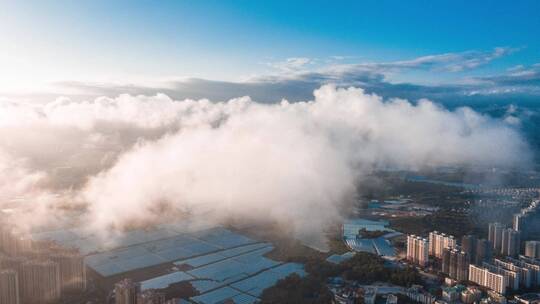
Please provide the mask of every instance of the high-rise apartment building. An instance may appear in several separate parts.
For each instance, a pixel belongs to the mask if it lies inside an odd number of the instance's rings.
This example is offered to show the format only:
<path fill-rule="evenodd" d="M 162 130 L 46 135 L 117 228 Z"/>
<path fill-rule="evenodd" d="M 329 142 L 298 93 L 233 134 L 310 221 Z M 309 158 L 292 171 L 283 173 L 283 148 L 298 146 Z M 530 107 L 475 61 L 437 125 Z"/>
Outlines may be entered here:
<path fill-rule="evenodd" d="M 442 268 L 442 272 L 448 275 L 452 278 L 459 281 L 466 281 L 468 278 L 468 268 L 470 263 L 468 257 L 466 253 L 456 248 L 450 249 L 443 249 Z"/>
<path fill-rule="evenodd" d="M 140 284 L 136 283 L 129 279 L 124 279 L 119 282 L 115 284 L 114 292 L 115 298 L 115 304 L 137 304 L 137 300 L 138 294 L 140 290 Z"/>
<path fill-rule="evenodd" d="M 510 260 L 493 259 L 493 265 L 512 271 L 519 273 L 519 286 L 523 288 L 529 288 L 533 286 L 533 277 L 534 272 L 530 269 L 525 267 L 522 267 L 515 263 Z"/>
<path fill-rule="evenodd" d="M 0 227 L 0 249 L 9 255 L 16 256 L 21 254 L 32 250 L 32 240 L 27 236 L 21 233 L 12 230 L 4 226 Z"/>
<path fill-rule="evenodd" d="M 51 255 L 50 258 L 59 265 L 61 286 L 62 293 L 72 293 L 81 292 L 86 289 L 86 268 L 84 262 L 83 256 L 77 253 L 67 252 L 62 252 Z"/>
<path fill-rule="evenodd" d="M 475 258 L 473 261 L 471 258 L 471 262 L 475 264 L 480 265 L 484 262 L 492 259 L 492 256 L 493 246 L 491 242 L 485 239 L 478 239 L 476 243 L 476 251 Z"/>
<path fill-rule="evenodd" d="M 526 242 L 525 243 L 525 256 L 532 258 L 539 259 L 540 257 L 540 241 L 528 241 Z"/>
<path fill-rule="evenodd" d="M 457 254 L 457 262 L 456 279 L 459 281 L 464 281 L 468 280 L 468 269 L 470 264 L 470 260 L 468 256 L 465 252 L 462 251 Z"/>
<path fill-rule="evenodd" d="M 12 269 L 16 271 L 19 275 L 19 281 L 21 280 L 20 276 L 22 268 L 22 264 L 27 261 L 27 259 L 23 257 L 19 256 L 20 257 L 4 256 L 0 256 L 0 269 Z"/>
<path fill-rule="evenodd" d="M 5 269 L 7 270 L 0 270 L 0 304 L 20 304 L 19 291 L 19 284 L 18 275 L 15 270 Z"/>
<path fill-rule="evenodd" d="M 506 286 L 508 285 L 506 277 L 500 274 L 494 273 L 483 267 L 478 266 L 470 264 L 469 269 L 469 280 L 477 284 L 488 288 L 500 294 L 505 294 L 506 290 Z"/>
<path fill-rule="evenodd" d="M 43 261 L 35 260 L 23 262 L 20 277 L 21 294 L 22 302 L 26 304 L 44 304 L 53 303 L 59 299 L 61 294 L 60 271 L 58 263 L 48 260 Z"/>
<path fill-rule="evenodd" d="M 498 266 L 488 263 L 484 262 L 482 266 L 490 271 L 490 272 L 499 274 L 504 276 L 507 284 L 506 286 L 507 288 L 511 288 L 513 290 L 518 290 L 520 285 L 520 275 L 518 272 L 506 269 L 502 267 Z"/>
<path fill-rule="evenodd" d="M 426 239 L 418 236 L 412 235 L 407 236 L 407 259 L 412 262 L 423 266 L 427 265 L 428 261 L 428 247 L 429 243 Z"/>
<path fill-rule="evenodd" d="M 469 258 L 471 262 L 474 262 L 476 259 L 477 242 L 477 238 L 476 235 L 466 235 L 462 237 L 461 242 L 461 250 L 465 252 Z"/>
<path fill-rule="evenodd" d="M 447 234 L 436 232 L 438 231 L 434 231 L 429 234 L 429 255 L 434 256 L 438 258 L 442 258 L 443 250 L 449 248 L 453 248 L 457 245 L 454 237 L 450 235 L 445 235 Z"/>
<path fill-rule="evenodd" d="M 509 257 L 505 258 L 509 261 L 520 267 L 526 268 L 530 270 L 531 272 L 531 284 L 534 286 L 540 286 L 540 261 L 538 260 L 527 257 L 520 255 L 518 259 L 513 258 Z"/>
<path fill-rule="evenodd" d="M 445 274 L 450 275 L 451 253 L 451 249 L 444 249 L 443 252 L 441 264 L 441 272 Z"/>
<path fill-rule="evenodd" d="M 508 229 L 503 229 L 502 238 L 502 242 L 501 249 L 500 253 L 504 255 L 511 256 L 515 256 L 519 254 L 521 241 L 520 243 L 520 235 L 519 231 L 516 231 L 510 228 L 506 228 Z"/>
<path fill-rule="evenodd" d="M 494 251 L 498 253 L 500 253 L 502 248 L 502 244 L 503 232 L 504 227 L 502 224 L 498 223 L 490 223 L 489 225 L 488 240 L 492 243 Z"/>
<path fill-rule="evenodd" d="M 524 238 L 531 237 L 538 237 L 540 234 L 540 200 L 535 200 L 526 208 L 522 209 L 520 213 L 514 215 L 513 220 L 513 229 L 516 231 L 520 231 Z"/>

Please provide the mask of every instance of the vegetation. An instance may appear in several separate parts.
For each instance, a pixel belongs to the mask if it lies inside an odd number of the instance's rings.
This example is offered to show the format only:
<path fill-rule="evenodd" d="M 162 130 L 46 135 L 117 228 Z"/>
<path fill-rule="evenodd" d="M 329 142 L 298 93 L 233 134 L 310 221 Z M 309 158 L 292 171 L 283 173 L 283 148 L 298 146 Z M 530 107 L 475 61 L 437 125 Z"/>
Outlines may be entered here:
<path fill-rule="evenodd" d="M 262 294 L 261 299 L 261 303 L 266 304 L 300 304 L 304 303 L 315 304 L 324 304 L 331 303 L 333 297 L 331 291 L 326 287 L 325 283 L 313 277 L 302 278 L 296 274 L 293 274 L 284 279 L 278 281 L 276 285 L 265 290 Z"/>
<path fill-rule="evenodd" d="M 162 290 L 167 296 L 167 298 L 188 298 L 193 297 L 198 295 L 199 293 L 190 283 L 186 282 L 180 282 L 178 283 L 174 283 L 170 285 L 166 288 Z"/>
<path fill-rule="evenodd" d="M 363 238 L 371 239 L 380 237 L 388 233 L 388 231 L 383 231 L 379 230 L 373 231 L 369 231 L 364 228 L 363 228 L 358 231 L 359 236 Z"/>
<path fill-rule="evenodd" d="M 405 268 L 405 269 L 390 267 L 386 266 L 384 260 L 378 256 L 372 254 L 360 252 L 356 254 L 354 257 L 337 266 L 342 269 L 342 277 L 345 279 L 358 281 L 364 284 L 368 284 L 379 281 L 389 282 L 398 285 L 405 286 L 409 286 L 413 284 L 420 284 L 422 283 L 420 275 L 415 268 Z"/>
<path fill-rule="evenodd" d="M 325 230 L 326 237 L 328 246 L 329 247 L 329 251 L 338 254 L 342 254 L 350 251 L 343 240 L 343 235 L 342 224 L 343 223 L 339 222 L 332 225 Z"/>
<path fill-rule="evenodd" d="M 275 286 L 264 291 L 261 298 L 263 303 L 330 303 L 328 296 L 332 296 L 326 285 L 328 278 L 339 276 L 346 280 L 352 280 L 360 282 L 362 284 L 369 284 L 379 281 L 384 281 L 403 286 L 409 286 L 413 284 L 422 284 L 421 275 L 413 268 L 396 268 L 387 266 L 384 259 L 369 253 L 358 252 L 355 256 L 339 265 L 333 264 L 317 257 L 299 257 L 291 258 L 290 261 L 303 263 L 308 274 L 305 278 L 301 278 L 296 275 L 288 277 L 278 282 Z"/>
<path fill-rule="evenodd" d="M 406 234 L 426 235 L 430 232 L 435 230 L 452 235 L 458 238 L 466 234 L 477 234 L 482 235 L 482 227 L 475 224 L 465 209 L 452 208 L 448 206 L 446 208 L 442 208 L 429 216 L 426 216 L 412 220 L 409 218 L 396 218 L 390 219 L 390 226 L 391 228 Z"/>

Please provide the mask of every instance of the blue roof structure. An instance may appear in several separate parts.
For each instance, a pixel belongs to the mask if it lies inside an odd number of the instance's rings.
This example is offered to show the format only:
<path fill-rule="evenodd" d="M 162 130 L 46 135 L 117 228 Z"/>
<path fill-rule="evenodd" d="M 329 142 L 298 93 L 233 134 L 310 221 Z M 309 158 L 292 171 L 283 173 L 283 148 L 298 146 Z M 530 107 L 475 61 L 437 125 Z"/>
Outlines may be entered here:
<path fill-rule="evenodd" d="M 346 221 L 343 225 L 343 239 L 349 248 L 355 251 L 377 254 L 381 256 L 394 257 L 395 255 L 395 250 L 388 240 L 386 236 L 393 237 L 401 234 L 387 227 L 390 222 L 383 220 L 376 221 L 364 219 L 353 219 Z M 358 234 L 358 230 L 364 229 L 368 231 L 386 231 L 389 232 L 381 237 L 371 239 L 361 238 Z M 337 260 L 338 258 L 333 257 L 332 260 Z"/>
<path fill-rule="evenodd" d="M 387 239 L 383 237 L 378 237 L 380 238 L 373 239 L 373 244 L 376 250 L 378 255 L 383 256 L 387 256 L 391 257 L 395 256 L 395 250 L 388 240 Z"/>
<path fill-rule="evenodd" d="M 129 271 L 175 261 L 191 258 L 188 262 L 192 267 L 196 267 L 225 259 L 227 254 L 231 256 L 241 252 L 259 249 L 265 247 L 246 237 L 220 227 L 178 235 L 164 239 L 160 239 L 89 255 L 85 259 L 86 264 L 101 275 L 105 277 Z M 149 232 L 148 236 L 142 232 L 130 233 L 126 239 L 131 243 L 134 239 L 147 240 L 160 236 L 169 235 L 176 232 L 167 232 L 163 229 L 159 232 Z M 245 248 L 241 247 L 251 244 L 256 246 Z M 229 248 L 232 252 L 226 252 Z"/>
<path fill-rule="evenodd" d="M 191 285 L 201 294 L 208 292 L 208 291 L 216 289 L 225 285 L 227 284 L 207 279 L 202 279 L 204 280 L 196 280 L 190 281 Z"/>
<path fill-rule="evenodd" d="M 153 289 L 161 289 L 166 288 L 170 285 L 176 283 L 184 281 L 192 280 L 193 277 L 186 273 L 181 271 L 177 271 L 172 273 L 157 277 L 144 281 L 140 282 L 142 290 Z"/>
<path fill-rule="evenodd" d="M 274 268 L 268 270 L 246 279 L 235 283 L 231 285 L 236 289 L 240 290 L 244 292 L 257 297 L 261 295 L 264 290 L 265 289 L 272 286 L 276 284 L 276 282 L 294 273 L 304 277 L 306 274 L 303 268 L 303 265 L 295 263 L 286 263 Z"/>
<path fill-rule="evenodd" d="M 79 229 L 54 231 L 33 235 L 37 239 L 56 240 L 64 245 L 82 248 L 86 254 L 85 261 L 86 265 L 104 277 L 108 277 L 130 271 L 165 263 L 171 263 L 179 267 L 188 266 L 188 270 L 176 271 L 141 282 L 141 289 L 162 289 L 176 283 L 189 282 L 200 294 L 190 299 L 192 302 L 201 304 L 222 302 L 226 300 L 241 304 L 256 303 L 263 290 L 274 285 L 278 281 L 293 273 L 303 276 L 306 274 L 302 265 L 295 263 L 283 263 L 272 260 L 263 256 L 274 249 L 271 243 L 258 242 L 220 226 L 188 233 L 184 224 L 165 224 L 154 230 L 147 231 L 141 230 L 130 231 L 119 237 L 116 242 L 104 243 L 96 236 Z"/>

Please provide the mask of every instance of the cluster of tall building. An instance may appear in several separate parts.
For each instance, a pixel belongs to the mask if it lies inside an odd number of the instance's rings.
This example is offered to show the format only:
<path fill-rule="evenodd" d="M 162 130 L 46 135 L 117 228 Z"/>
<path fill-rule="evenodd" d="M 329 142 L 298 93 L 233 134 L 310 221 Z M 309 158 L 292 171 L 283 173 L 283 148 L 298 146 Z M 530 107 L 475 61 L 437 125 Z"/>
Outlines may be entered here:
<path fill-rule="evenodd" d="M 503 225 L 499 223 L 489 223 L 489 232 L 488 237 L 493 246 L 494 251 L 499 254 L 509 256 L 516 256 L 520 251 L 521 238 L 520 231 L 515 230 L 511 228 L 507 228 Z"/>
<path fill-rule="evenodd" d="M 412 262 L 424 266 L 428 264 L 428 256 L 432 256 L 441 260 L 441 269 L 448 277 L 457 281 L 470 281 L 487 288 L 499 294 L 503 295 L 509 290 L 525 289 L 540 286 L 540 262 L 537 258 L 540 251 L 540 242 L 532 241 L 526 243 L 526 255 L 519 255 L 520 243 L 519 232 L 505 227 L 498 223 L 491 223 L 489 227 L 489 240 L 479 239 L 473 235 L 465 235 L 461 240 L 461 245 L 457 244 L 454 237 L 433 231 L 429 236 L 429 240 L 415 235 L 409 235 L 407 239 L 407 258 Z M 494 249 L 500 254 L 506 258 L 493 258 L 492 253 Z M 466 298 L 476 299 L 478 294 L 465 294 Z"/>
<path fill-rule="evenodd" d="M 484 286 L 502 294 L 508 290 L 517 290 L 521 288 L 525 289 L 540 286 L 540 261 L 522 256 L 517 259 L 510 257 L 503 259 L 494 259 L 490 262 L 483 262 L 482 266 L 474 266 L 474 273 L 469 268 L 469 280 L 478 284 Z"/>
<path fill-rule="evenodd" d="M 114 290 L 115 300 L 115 304 L 169 304 L 178 303 L 174 300 L 166 300 L 166 295 L 163 293 L 156 290 L 152 289 L 141 291 L 140 284 L 133 281 L 129 279 L 123 279 L 115 284 Z"/>
<path fill-rule="evenodd" d="M 540 242 L 536 241 L 529 241 L 525 243 L 525 256 L 519 254 L 521 251 L 521 239 L 523 231 L 528 231 L 527 221 L 535 218 L 537 212 L 538 200 L 519 214 L 515 215 L 512 228 L 508 228 L 500 223 L 489 223 L 488 241 L 482 241 L 483 245 L 479 245 L 481 241 L 472 236 L 464 236 L 462 240 L 463 249 L 471 258 L 472 263 L 469 267 L 469 280 L 494 291 L 503 295 L 508 290 L 517 290 L 521 288 L 528 288 L 540 286 L 540 262 L 536 259 L 540 257 Z M 491 250 L 500 256 L 504 256 L 504 258 L 497 258 L 493 259 L 490 252 Z M 476 253 L 471 249 L 476 247 Z M 520 258 L 515 258 L 518 254 Z"/>
<path fill-rule="evenodd" d="M 469 257 L 469 261 L 474 264 L 481 265 L 485 261 L 491 260 L 492 256 L 492 246 L 491 242 L 485 239 L 479 239 L 474 235 L 464 235 L 461 240 L 461 248 Z"/>
<path fill-rule="evenodd" d="M 500 223 L 489 223 L 488 239 L 479 239 L 474 235 L 464 235 L 459 246 L 453 236 L 435 231 L 431 232 L 428 239 L 413 235 L 409 235 L 407 239 L 407 259 L 412 262 L 424 266 L 428 264 L 428 257 L 433 257 L 441 261 L 441 271 L 454 281 L 470 281 L 487 288 L 497 294 L 503 295 L 509 290 L 529 289 L 540 286 L 540 241 L 526 241 L 524 248 L 524 255 L 519 255 L 522 251 L 521 240 L 524 237 L 540 236 L 540 201 L 539 199 L 513 217 L 513 226 L 509 228 Z M 478 296 L 470 294 L 471 299 Z M 453 298 L 457 297 L 454 291 Z"/>
<path fill-rule="evenodd" d="M 429 256 L 433 256 L 437 258 L 442 259 L 445 250 L 455 248 L 457 245 L 454 237 L 446 234 L 434 231 L 429 234 L 429 239 L 414 235 L 409 235 L 407 238 L 407 259 L 412 262 L 424 266 L 429 262 Z"/>
<path fill-rule="evenodd" d="M 82 292 L 86 287 L 86 271 L 83 258 L 77 251 L 60 247 L 53 243 L 35 242 L 21 234 L 14 232 L 6 225 L 1 225 L 0 230 L 0 251 L 4 254 L 0 254 L 0 303 L 5 304 L 44 304 L 57 302 L 63 294 Z"/>
<path fill-rule="evenodd" d="M 422 266 L 426 266 L 429 261 L 429 244 L 428 240 L 419 236 L 413 235 L 407 235 L 407 260 L 413 263 L 418 264 Z"/>
<path fill-rule="evenodd" d="M 413 235 L 409 235 L 407 239 L 407 259 L 412 262 L 423 266 L 427 265 L 429 256 L 439 259 L 441 262 L 441 272 L 447 275 L 448 277 L 457 281 L 467 281 L 469 278 L 469 265 L 474 264 L 482 266 L 484 262 L 492 260 L 492 243 L 485 239 L 479 239 L 474 235 L 465 235 L 461 240 L 461 247 L 457 242 L 454 236 L 448 235 L 434 231 L 429 234 L 428 239 Z"/>
<path fill-rule="evenodd" d="M 429 239 L 414 235 L 408 235 L 407 240 L 407 260 L 425 267 L 429 261 L 429 256 L 433 256 L 442 259 L 446 249 L 451 249 L 457 246 L 456 242 L 453 236 L 450 236 L 434 231 L 429 234 Z"/>

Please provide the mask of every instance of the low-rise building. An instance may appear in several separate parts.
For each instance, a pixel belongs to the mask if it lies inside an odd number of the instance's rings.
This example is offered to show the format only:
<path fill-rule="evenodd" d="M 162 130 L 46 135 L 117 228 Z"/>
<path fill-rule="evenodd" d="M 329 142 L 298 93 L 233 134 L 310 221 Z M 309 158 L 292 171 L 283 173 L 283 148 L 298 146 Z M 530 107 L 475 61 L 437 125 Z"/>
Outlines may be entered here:
<path fill-rule="evenodd" d="M 407 289 L 406 294 L 411 300 L 422 303 L 423 304 L 433 304 L 436 300 L 435 296 L 432 295 L 426 291 L 425 291 L 421 285 L 413 285 L 413 286 Z"/>
<path fill-rule="evenodd" d="M 518 303 L 525 304 L 536 304 L 540 303 L 540 294 L 538 293 L 524 293 L 526 294 L 519 295 L 515 295 L 514 298 Z"/>
<path fill-rule="evenodd" d="M 331 288 L 332 292 L 334 296 L 334 302 L 337 304 L 353 304 L 358 303 L 361 298 L 363 297 L 364 291 L 363 289 L 359 288 L 354 288 L 347 286 L 348 287 Z"/>
<path fill-rule="evenodd" d="M 507 298 L 503 295 L 494 291 L 490 290 L 489 289 L 487 293 L 490 303 L 503 304 L 507 304 Z"/>
<path fill-rule="evenodd" d="M 398 303 L 398 299 L 396 295 L 392 294 L 387 295 L 386 304 L 396 304 Z"/>
<path fill-rule="evenodd" d="M 456 285 L 452 287 L 446 287 L 442 289 L 442 299 L 447 302 L 450 303 L 458 302 L 459 301 L 461 297 L 461 292 L 466 288 L 462 285 Z"/>
<path fill-rule="evenodd" d="M 375 302 L 377 294 L 377 288 L 375 287 L 367 287 L 365 288 L 364 289 L 364 303 L 367 304 L 375 304 Z"/>
<path fill-rule="evenodd" d="M 468 287 L 468 288 L 462 291 L 461 294 L 461 301 L 465 304 L 470 304 L 474 303 L 479 302 L 482 296 L 482 292 L 479 288 L 473 287 Z"/>

